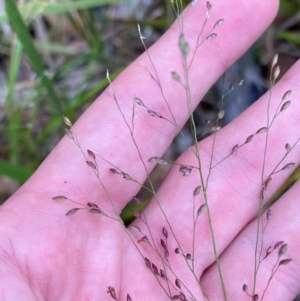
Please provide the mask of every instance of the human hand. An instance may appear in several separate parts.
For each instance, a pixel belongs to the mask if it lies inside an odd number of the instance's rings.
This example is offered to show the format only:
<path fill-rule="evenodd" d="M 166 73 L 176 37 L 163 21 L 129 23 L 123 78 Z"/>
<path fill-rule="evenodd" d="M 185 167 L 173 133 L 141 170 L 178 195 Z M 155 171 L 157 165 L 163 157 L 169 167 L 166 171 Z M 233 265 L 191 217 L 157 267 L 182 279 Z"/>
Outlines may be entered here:
<path fill-rule="evenodd" d="M 70 138 L 64 137 L 31 178 L 1 207 L 0 254 L 1 287 L 0 292 L 1 300 L 112 300 L 111 295 L 106 292 L 108 286 L 114 287 L 118 300 L 125 300 L 128 293 L 133 301 L 169 300 L 120 223 L 108 218 L 85 211 L 66 217 L 65 213 L 74 207 L 71 203 L 56 203 L 51 199 L 59 194 L 83 204 L 96 203 L 107 215 L 114 216 L 114 212 L 105 191 Z M 250 300 L 242 290 L 243 284 L 253 285 L 254 252 L 256 236 L 256 221 L 251 222 L 257 214 L 260 186 L 261 169 L 265 139 L 259 136 L 222 164 L 212 173 L 208 191 L 215 239 L 221 263 L 228 300 Z M 213 3 L 213 12 L 209 21 L 210 26 L 222 17 L 226 22 L 218 34 L 218 38 L 200 47 L 190 72 L 190 83 L 194 107 L 218 77 L 255 41 L 271 22 L 277 11 L 278 1 L 217 1 Z M 84 151 L 91 148 L 143 184 L 147 175 L 122 117 L 113 99 L 111 89 L 107 89 L 72 127 Z M 299 252 L 300 240 L 297 234 L 300 224 L 297 198 L 300 188 L 296 183 L 272 208 L 273 217 L 264 234 L 264 239 L 267 246 L 283 240 L 289 244 L 288 255 L 294 260 L 289 266 L 280 268 L 270 285 L 264 300 L 291 300 L 299 291 L 300 257 Z M 195 172 L 184 178 L 175 165 L 169 173 L 164 183 L 157 193 L 161 205 L 183 249 L 190 250 L 193 230 L 192 217 L 192 193 L 199 184 L 199 175 Z M 182 60 L 178 47 L 178 28 L 176 23 L 149 51 L 161 79 L 163 88 L 179 127 L 183 126 L 189 116 L 189 112 L 184 89 L 168 76 L 174 69 L 181 73 Z M 300 87 L 298 83 L 300 65 L 298 62 L 272 90 L 274 100 L 271 104 L 271 111 L 277 107 L 276 101 L 288 90 L 292 89 L 292 110 L 280 117 L 272 129 L 268 148 L 267 169 L 271 170 L 283 156 L 285 143 L 294 143 L 299 137 L 299 101 Z M 137 95 L 163 115 L 169 114 L 158 88 L 141 65 L 141 61 L 151 70 L 150 62 L 145 54 L 130 66 L 114 81 L 113 86 L 127 120 L 131 120 L 133 95 Z M 248 110 L 217 134 L 214 156 L 216 163 L 229 152 L 233 146 L 244 141 L 247 137 L 266 125 L 266 111 L 269 94 L 266 94 Z M 136 114 L 134 137 L 148 170 L 154 166 L 146 161 L 151 157 L 162 155 L 177 133 L 178 128 L 160 119 L 151 118 L 146 111 Z M 194 274 L 201 279 L 201 285 L 210 300 L 224 300 L 215 260 L 207 218 L 204 214 L 198 222 L 195 249 Z M 109 173 L 110 164 L 99 161 L 100 176 L 118 214 L 141 187 L 136 183 Z M 189 288 L 198 301 L 206 299 L 194 277 L 181 256 L 172 251 L 178 246 L 171 236 L 168 241 L 172 266 L 177 275 Z M 205 5 L 199 3 L 189 10 L 184 20 L 186 41 L 195 41 L 206 12 Z M 155 241 L 159 242 L 162 237 L 161 228 L 166 227 L 171 232 L 154 199 L 144 212 Z M 257 290 L 260 294 L 264 289 L 274 262 L 268 262 L 260 268 Z M 202 150 L 203 170 L 207 170 L 211 154 L 212 136 L 199 144 Z M 161 268 L 161 262 L 147 244 L 138 243 L 140 253 Z M 276 175 L 268 191 L 268 197 L 288 177 L 289 171 Z M 188 150 L 177 161 L 192 165 L 197 163 L 194 153 Z M 299 148 L 295 148 L 289 155 L 289 162 L 299 163 Z M 133 224 L 148 233 L 144 223 L 138 218 Z M 136 232 L 132 232 L 132 237 L 135 242 L 142 237 Z"/>

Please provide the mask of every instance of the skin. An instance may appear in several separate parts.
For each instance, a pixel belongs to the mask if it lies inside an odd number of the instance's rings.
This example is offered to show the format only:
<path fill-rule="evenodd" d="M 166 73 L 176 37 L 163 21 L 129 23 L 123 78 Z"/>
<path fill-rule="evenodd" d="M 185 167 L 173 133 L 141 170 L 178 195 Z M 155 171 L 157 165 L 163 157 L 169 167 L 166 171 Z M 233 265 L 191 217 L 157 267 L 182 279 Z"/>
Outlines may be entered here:
<path fill-rule="evenodd" d="M 71 216 L 64 216 L 67 211 L 77 206 L 67 201 L 55 202 L 52 198 L 60 194 L 84 204 L 88 202 L 96 203 L 106 214 L 115 215 L 107 196 L 80 152 L 71 139 L 64 137 L 29 180 L 0 208 L 0 300 L 113 300 L 106 291 L 108 286 L 114 287 L 119 300 L 125 300 L 128 292 L 133 300 L 168 300 L 134 245 L 118 222 L 102 216 L 81 211 Z M 209 199 L 215 237 L 222 267 L 228 300 L 250 300 L 242 290 L 243 283 L 248 284 L 250 293 L 253 286 L 254 251 L 256 238 L 256 216 L 258 205 L 265 135 L 256 135 L 251 142 L 216 168 L 210 178 Z M 218 39 L 206 43 L 197 52 L 194 63 L 190 71 L 190 83 L 194 107 L 214 82 L 238 57 L 242 55 L 270 24 L 277 13 L 278 1 L 273 0 L 229 1 L 214 0 L 208 29 L 219 19 L 225 19 L 224 25 L 218 29 Z M 142 183 L 146 178 L 146 173 L 128 131 L 113 99 L 111 89 L 107 89 L 81 117 L 72 128 L 84 150 L 92 149 Z M 288 250 L 284 257 L 294 259 L 289 265 L 280 268 L 271 283 L 264 300 L 292 300 L 300 290 L 300 239 L 298 234 L 300 227 L 299 202 L 300 186 L 297 182 L 272 208 L 272 217 L 264 235 L 265 247 L 282 240 L 288 243 Z M 183 178 L 177 167 L 172 167 L 158 193 L 158 197 L 178 240 L 186 252 L 191 252 L 192 236 L 192 192 L 199 183 L 199 174 L 193 171 L 190 176 Z M 299 138 L 300 110 L 300 87 L 299 83 L 300 65 L 298 61 L 274 87 L 270 111 L 274 112 L 284 93 L 291 88 L 292 109 L 283 112 L 271 128 L 265 176 L 279 162 L 285 153 L 284 146 L 287 142 L 292 144 Z M 150 50 L 167 98 L 180 128 L 189 117 L 184 90 L 167 75 L 174 70 L 183 75 L 182 64 L 177 44 L 178 38 L 178 28 L 176 23 Z M 146 56 L 142 55 L 125 70 L 113 83 L 121 108 L 129 121 L 132 113 L 132 97 L 136 95 L 163 116 L 170 116 L 159 90 L 141 63 L 153 70 Z M 149 171 L 155 166 L 147 161 L 151 156 L 162 156 L 179 129 L 164 121 L 150 117 L 144 109 L 136 110 L 134 137 Z M 234 145 L 243 143 L 247 137 L 266 125 L 267 93 L 245 112 L 217 134 L 214 158 L 216 163 L 230 152 Z M 211 237 L 206 214 L 197 221 L 195 245 L 195 274 L 211 301 L 224 300 L 219 277 L 212 249 Z M 187 268 L 182 256 L 173 254 L 177 244 L 170 234 L 170 230 L 156 202 L 152 200 L 145 213 L 155 241 L 163 237 L 161 230 L 164 225 L 169 231 L 168 244 L 172 266 L 183 283 L 187 284 L 197 300 L 205 300 L 197 283 Z M 111 165 L 99 159 L 100 175 L 118 214 L 139 190 L 139 185 L 108 172 Z M 205 4 L 200 2 L 187 12 L 185 22 L 186 41 L 195 41 L 206 12 Z M 256 292 L 261 295 L 277 255 L 273 253 L 260 267 Z M 200 143 L 203 171 L 207 170 L 211 154 L 211 137 Z M 267 191 L 267 198 L 281 185 L 293 170 L 277 173 Z M 161 268 L 161 263 L 149 246 L 144 243 L 139 243 L 140 252 Z M 198 163 L 190 149 L 179 158 L 178 162 L 193 165 Z M 294 162 L 299 165 L 300 146 L 293 149 L 285 163 Z M 134 223 L 148 235 L 145 224 L 138 220 Z M 141 238 L 140 233 L 132 231 L 134 242 Z M 203 203 L 203 198 L 199 197 L 199 204 Z"/>

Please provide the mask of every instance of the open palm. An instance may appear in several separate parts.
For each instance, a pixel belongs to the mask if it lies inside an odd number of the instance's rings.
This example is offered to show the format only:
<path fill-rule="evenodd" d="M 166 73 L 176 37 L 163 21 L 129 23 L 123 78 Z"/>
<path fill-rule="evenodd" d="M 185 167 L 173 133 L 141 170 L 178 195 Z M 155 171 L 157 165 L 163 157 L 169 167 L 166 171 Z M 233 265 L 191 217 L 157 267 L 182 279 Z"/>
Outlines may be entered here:
<path fill-rule="evenodd" d="M 95 203 L 107 214 L 115 216 L 107 195 L 80 152 L 71 139 L 64 137 L 32 177 L 1 207 L 0 216 L 0 300 L 111 300 L 115 293 L 117 300 L 125 300 L 128 293 L 134 301 L 169 300 L 153 273 L 148 269 L 140 252 L 160 269 L 161 263 L 151 247 L 145 242 L 137 243 L 139 251 L 119 223 L 112 219 L 85 211 L 66 217 L 65 212 L 75 207 L 71 202 L 56 203 L 52 198 L 60 194 L 82 204 Z M 257 214 L 264 138 L 258 135 L 254 140 L 215 169 L 210 178 L 209 197 L 214 229 L 228 300 L 250 300 L 242 290 L 243 283 L 253 286 L 254 251 L 256 236 L 256 224 L 253 220 Z M 213 4 L 213 12 L 210 21 L 212 25 L 222 17 L 226 22 L 220 31 L 217 39 L 203 45 L 197 53 L 190 74 L 190 82 L 195 106 L 213 83 L 259 36 L 276 14 L 278 2 L 273 0 L 229 1 L 215 0 Z M 113 99 L 111 90 L 107 89 L 72 127 L 84 151 L 92 149 L 141 183 L 148 177 L 122 117 Z M 265 242 L 267 246 L 283 240 L 289 244 L 288 257 L 294 259 L 291 264 L 280 269 L 271 283 L 264 300 L 291 300 L 300 291 L 300 244 L 299 231 L 300 227 L 299 206 L 300 185 L 296 184 L 273 207 L 273 217 L 265 233 Z M 195 277 L 201 279 L 202 287 L 210 300 L 224 300 L 212 246 L 207 218 L 204 214 L 197 224 L 197 233 L 195 243 L 195 276 L 190 272 L 183 257 L 174 253 L 177 243 L 170 234 L 168 240 L 169 260 L 176 275 L 191 290 L 187 296 L 194 295 L 198 301 L 205 299 Z M 191 250 L 192 241 L 192 193 L 200 180 L 196 172 L 184 178 L 175 165 L 171 170 L 157 195 L 182 249 Z M 151 57 L 161 78 L 164 90 L 179 127 L 183 125 L 189 116 L 184 89 L 168 76 L 174 70 L 181 72 L 181 58 L 177 44 L 178 38 L 178 28 L 176 23 L 150 50 Z M 299 137 L 300 112 L 299 95 L 300 63 L 297 63 L 273 89 L 273 97 L 279 99 L 287 90 L 292 89 L 293 109 L 278 119 L 272 130 L 275 134 L 270 139 L 267 167 L 269 172 L 283 156 L 285 143 L 294 143 Z M 129 121 L 132 113 L 132 99 L 135 94 L 149 104 L 166 117 L 169 113 L 159 91 L 140 62 L 152 69 L 147 57 L 143 55 L 120 75 L 113 84 L 122 111 Z M 237 143 L 243 143 L 247 137 L 266 125 L 266 109 L 269 95 L 265 95 L 241 116 L 218 133 L 215 147 L 214 160 L 218 163 Z M 161 119 L 152 118 L 145 112 L 140 111 L 135 118 L 135 139 L 149 171 L 154 165 L 146 161 L 151 157 L 162 156 L 179 129 Z M 110 164 L 99 159 L 100 176 L 118 214 L 137 192 L 141 186 L 109 172 Z M 205 13 L 206 6 L 199 3 L 190 9 L 184 19 L 186 40 L 196 41 Z M 160 209 L 154 199 L 144 212 L 154 240 L 159 246 L 163 227 L 170 230 Z M 272 266 L 271 260 L 261 267 L 256 291 L 261 294 L 266 285 Z M 212 137 L 200 143 L 204 167 L 208 167 L 211 154 Z M 276 175 L 268 192 L 268 197 L 286 179 L 290 171 Z M 193 151 L 186 151 L 177 162 L 198 165 Z M 300 149 L 295 147 L 289 156 L 289 162 L 299 163 Z M 146 225 L 138 218 L 134 224 L 149 235 Z M 136 242 L 142 238 L 141 233 L 131 231 L 131 238 Z M 277 108 L 272 103 L 271 110 Z M 175 288 L 170 289 L 176 295 Z"/>

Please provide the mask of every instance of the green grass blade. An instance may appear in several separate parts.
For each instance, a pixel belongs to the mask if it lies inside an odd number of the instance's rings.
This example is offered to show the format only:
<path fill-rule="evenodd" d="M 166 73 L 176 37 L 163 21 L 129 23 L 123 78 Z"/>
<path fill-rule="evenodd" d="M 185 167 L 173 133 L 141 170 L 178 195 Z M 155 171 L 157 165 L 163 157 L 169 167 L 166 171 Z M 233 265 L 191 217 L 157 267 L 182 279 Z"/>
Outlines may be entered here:
<path fill-rule="evenodd" d="M 82 55 L 82 51 L 78 50 L 73 47 L 57 43 L 43 42 L 35 42 L 34 44 L 37 49 L 39 52 L 40 53 L 46 52 L 54 54 L 60 54 L 72 56 L 78 55 Z"/>
<path fill-rule="evenodd" d="M 296 45 L 300 45 L 300 36 L 299 32 L 292 32 L 286 31 L 282 31 L 277 34 L 278 37 Z"/>
<path fill-rule="evenodd" d="M 126 2 L 130 0 L 81 0 L 79 1 L 73 1 L 71 5 L 69 4 L 71 3 L 64 3 L 48 4 L 46 8 L 45 6 L 44 13 L 47 14 L 59 14 L 68 12 L 76 10 L 92 8 L 92 7 L 99 6 L 108 5 L 121 2 Z"/>
<path fill-rule="evenodd" d="M 63 106 L 56 94 L 55 90 L 51 81 L 45 74 L 45 72 L 42 60 L 35 47 L 33 43 L 32 39 L 26 26 L 20 14 L 14 1 L 9 0 L 5 0 L 6 12 L 8 16 L 12 26 L 17 35 L 18 35 L 19 39 L 23 46 L 24 51 L 27 55 L 30 61 L 31 65 L 41 80 L 42 84 L 47 91 L 49 95 L 54 106 L 58 113 L 63 114 Z"/>
<path fill-rule="evenodd" d="M 122 211 L 120 216 L 123 221 L 126 224 L 124 225 L 129 225 L 135 218 L 135 217 L 132 212 L 132 210 L 134 210 L 140 213 L 142 212 L 150 200 L 151 199 L 149 199 L 141 201 L 142 205 L 138 205 L 132 202 L 127 205 Z"/>
<path fill-rule="evenodd" d="M 14 100 L 14 96 L 15 86 L 20 65 L 22 53 L 22 46 L 19 40 L 15 38 L 13 41 L 9 70 L 8 91 L 6 101 L 6 105 L 8 112 L 9 117 L 8 120 L 8 135 L 10 155 L 10 162 L 14 164 L 19 164 L 19 135 L 20 119 L 19 112 L 15 109 Z"/>
<path fill-rule="evenodd" d="M 25 182 L 31 175 L 32 173 L 33 172 L 23 167 L 9 163 L 1 159 L 0 160 L 0 175 L 9 177 L 21 183 Z"/>

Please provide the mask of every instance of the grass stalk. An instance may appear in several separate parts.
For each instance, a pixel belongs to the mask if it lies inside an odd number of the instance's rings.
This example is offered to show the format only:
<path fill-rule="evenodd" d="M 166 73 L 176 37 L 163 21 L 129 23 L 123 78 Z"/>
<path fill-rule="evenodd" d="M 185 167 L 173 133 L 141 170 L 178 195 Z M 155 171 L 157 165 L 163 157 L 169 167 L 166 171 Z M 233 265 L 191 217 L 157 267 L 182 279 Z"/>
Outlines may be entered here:
<path fill-rule="evenodd" d="M 256 288 L 257 280 L 257 276 L 259 265 L 260 265 L 259 260 L 260 260 L 259 256 L 262 252 L 258 252 L 259 244 L 262 249 L 263 245 L 263 232 L 262 211 L 264 198 L 263 197 L 263 193 L 260 193 L 259 206 L 258 211 L 257 224 L 256 241 L 255 245 L 254 264 L 253 290 L 252 293 L 254 297 Z M 266 136 L 264 146 L 263 155 L 263 159 L 261 175 L 261 183 L 262 191 L 264 188 L 265 174 L 267 155 L 268 144 L 269 140 L 270 120 L 270 107 L 272 96 L 273 88 L 275 81 L 273 71 L 275 64 L 273 62 L 271 69 L 270 77 L 270 81 L 271 85 L 267 104 L 267 108 L 266 115 L 267 123 L 266 128 L 267 126 Z"/>

